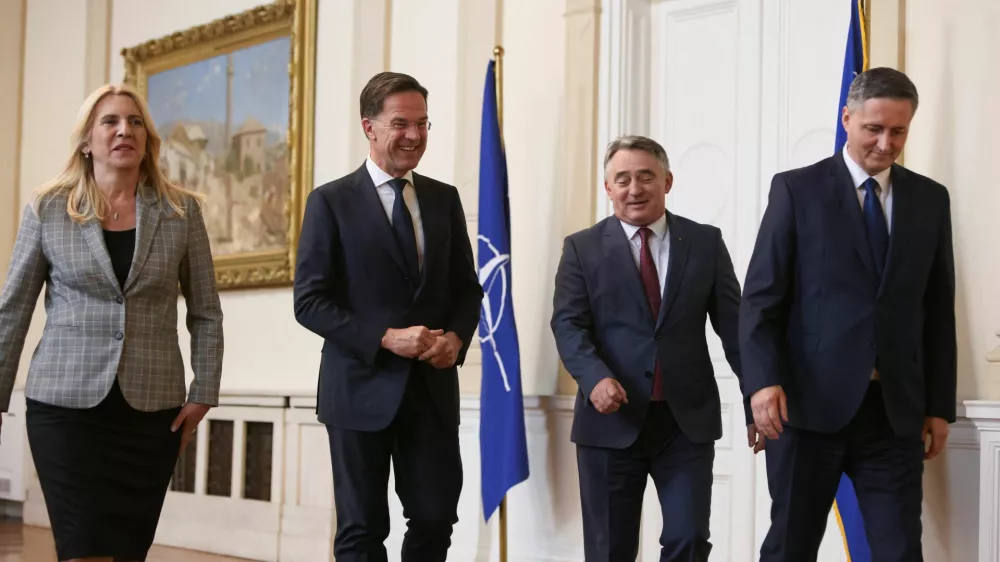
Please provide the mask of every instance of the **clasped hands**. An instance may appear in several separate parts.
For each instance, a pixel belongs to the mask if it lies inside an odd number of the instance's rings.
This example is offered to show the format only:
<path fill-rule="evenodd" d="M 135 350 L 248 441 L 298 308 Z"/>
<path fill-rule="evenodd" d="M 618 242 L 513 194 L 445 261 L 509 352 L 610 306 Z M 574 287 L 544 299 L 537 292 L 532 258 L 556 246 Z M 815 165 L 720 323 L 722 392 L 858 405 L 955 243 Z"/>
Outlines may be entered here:
<path fill-rule="evenodd" d="M 441 329 L 431 330 L 424 326 L 416 326 L 402 329 L 388 328 L 382 339 L 382 347 L 397 355 L 407 358 L 414 358 L 428 363 L 438 369 L 444 369 L 454 365 L 462 345 L 461 341 L 454 332 L 445 333 Z"/>

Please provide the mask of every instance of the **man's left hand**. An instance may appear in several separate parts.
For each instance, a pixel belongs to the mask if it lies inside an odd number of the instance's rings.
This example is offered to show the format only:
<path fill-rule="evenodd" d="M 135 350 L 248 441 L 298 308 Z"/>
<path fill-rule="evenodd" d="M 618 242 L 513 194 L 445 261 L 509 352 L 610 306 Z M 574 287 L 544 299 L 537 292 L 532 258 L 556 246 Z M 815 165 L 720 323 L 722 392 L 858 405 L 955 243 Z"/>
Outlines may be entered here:
<path fill-rule="evenodd" d="M 448 368 L 454 365 L 457 359 L 458 353 L 462 346 L 462 342 L 454 332 L 449 332 L 445 334 L 437 337 L 435 343 L 419 357 L 419 360 L 428 362 L 434 367 L 438 369 L 443 369 Z"/>
<path fill-rule="evenodd" d="M 928 460 L 935 458 L 943 449 L 946 443 L 949 432 L 949 424 L 945 419 L 934 417 L 926 417 L 922 432 L 922 441 L 925 446 L 925 459 Z M 930 435 L 930 443 L 928 447 L 927 443 L 927 439 Z"/>

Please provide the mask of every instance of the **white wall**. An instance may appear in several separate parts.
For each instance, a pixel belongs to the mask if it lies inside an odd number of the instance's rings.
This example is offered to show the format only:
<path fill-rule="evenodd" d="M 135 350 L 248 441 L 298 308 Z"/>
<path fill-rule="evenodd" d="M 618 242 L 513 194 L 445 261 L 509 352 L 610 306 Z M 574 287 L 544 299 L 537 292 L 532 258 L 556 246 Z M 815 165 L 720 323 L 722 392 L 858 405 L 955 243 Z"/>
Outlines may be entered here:
<path fill-rule="evenodd" d="M 905 154 L 905 165 L 946 185 L 951 196 L 956 263 L 958 340 L 959 344 L 960 398 L 1000 399 L 1000 373 L 990 373 L 984 358 L 997 344 L 995 333 L 1000 327 L 1000 293 L 997 289 L 1000 276 L 1000 193 L 1000 169 L 996 165 L 996 155 L 1000 153 L 1000 139 L 995 132 L 1000 126 L 1000 108 L 995 101 L 1000 85 L 1000 4 L 993 0 L 953 0 L 946 3 L 930 2 L 906 2 L 906 72 L 916 83 L 920 96 L 920 105 L 913 122 Z"/>
<path fill-rule="evenodd" d="M 0 59 L 0 141 L 0 210 L 0 253 L 0 283 L 5 277 L 9 258 L 13 247 L 15 234 L 19 219 L 19 191 L 18 186 L 20 158 L 21 73 L 23 58 L 25 2 L 21 0 L 5 0 L 0 5 L 6 14 L 0 25 L 0 51 L 11 54 Z"/>
<path fill-rule="evenodd" d="M 473 238 L 476 232 L 480 117 L 486 65 L 497 42 L 496 2 L 347 0 L 320 1 L 318 31 L 315 184 L 321 184 L 353 171 L 368 153 L 359 125 L 357 98 L 366 80 L 384 68 L 412 74 L 430 90 L 429 111 L 433 125 L 429 147 L 418 171 L 459 186 Z M 538 132 L 555 130 L 561 117 L 563 45 L 562 5 L 509 0 L 503 8 L 503 43 L 507 52 L 505 80 L 505 124 L 512 205 L 513 252 L 522 267 L 515 267 L 514 296 L 522 339 L 522 363 L 525 394 L 549 392 L 555 387 L 557 360 L 547 326 L 551 295 L 550 275 L 558 258 L 541 239 L 552 239 L 544 229 L 559 210 L 553 203 L 561 196 L 556 170 L 562 168 L 556 136 Z M 223 385 L 224 389 L 302 391 L 314 390 L 321 340 L 297 325 L 292 315 L 291 289 L 281 288 L 222 293 L 226 339 Z M 119 81 L 123 77 L 120 49 L 260 4 L 260 0 L 179 0 L 171 2 L 115 0 L 112 12 L 110 80 Z M 473 353 L 461 376 L 463 394 L 478 394 L 478 354 Z M 533 18 L 514 17 L 512 13 L 531 9 Z"/>
<path fill-rule="evenodd" d="M 87 86 L 93 81 L 94 69 L 88 66 L 88 42 L 96 35 L 103 36 L 105 29 L 102 25 L 92 30 L 85 25 L 91 12 L 100 8 L 100 2 L 91 1 L 67 3 L 56 0 L 35 0 L 26 3 L 23 80 L 20 146 L 19 208 L 27 204 L 34 189 L 58 173 L 70 150 L 69 137 L 80 104 L 89 92 Z M 21 357 L 17 388 L 22 386 L 31 354 L 40 336 L 45 316 L 40 298 Z M 20 221 L 20 208 L 16 219 Z"/>
<path fill-rule="evenodd" d="M 991 370 L 984 357 L 998 343 L 994 334 L 1000 326 L 1000 292 L 996 291 L 1000 277 L 1000 213 L 1000 191 L 996 189 L 1000 176 L 994 160 L 1000 151 L 1000 143 L 994 131 L 1000 126 L 1000 111 L 994 99 L 1000 85 L 1000 5 L 991 0 L 955 0 L 942 4 L 930 2 L 905 2 L 905 70 L 919 88 L 920 100 L 905 152 L 905 165 L 946 185 L 951 196 L 957 287 L 956 304 L 959 350 L 959 398 L 1000 399 L 1000 369 Z M 975 479 L 976 470 L 949 460 L 928 464 L 925 480 L 925 551 L 956 560 L 977 560 L 976 497 L 955 484 L 956 478 Z"/>

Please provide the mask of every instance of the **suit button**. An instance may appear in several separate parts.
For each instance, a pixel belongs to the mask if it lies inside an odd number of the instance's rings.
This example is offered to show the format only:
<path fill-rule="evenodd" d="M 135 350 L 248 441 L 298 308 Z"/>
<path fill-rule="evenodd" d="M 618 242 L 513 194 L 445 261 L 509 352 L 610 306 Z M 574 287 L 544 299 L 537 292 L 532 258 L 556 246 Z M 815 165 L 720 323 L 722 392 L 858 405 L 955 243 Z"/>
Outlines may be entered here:
<path fill-rule="evenodd" d="M 662 335 L 658 334 L 655 335 L 655 340 L 660 341 L 662 339 Z"/>
<path fill-rule="evenodd" d="M 121 296 L 115 298 L 115 302 L 118 304 L 122 304 L 124 301 L 124 300 Z"/>
<path fill-rule="evenodd" d="M 124 336 L 124 334 L 120 331 L 119 331 L 115 333 L 115 339 L 118 340 L 122 340 Z"/>
<path fill-rule="evenodd" d="M 648 371 L 646 373 L 645 371 L 645 376 L 647 379 L 651 379 L 653 375 L 652 376 L 652 372 Z"/>

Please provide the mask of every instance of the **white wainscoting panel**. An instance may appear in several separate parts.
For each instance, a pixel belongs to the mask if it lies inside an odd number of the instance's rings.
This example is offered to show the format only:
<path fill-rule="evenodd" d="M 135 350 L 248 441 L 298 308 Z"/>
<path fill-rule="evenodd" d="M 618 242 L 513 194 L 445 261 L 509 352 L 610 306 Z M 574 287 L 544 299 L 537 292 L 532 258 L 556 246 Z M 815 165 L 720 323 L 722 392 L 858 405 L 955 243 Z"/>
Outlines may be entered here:
<path fill-rule="evenodd" d="M 325 428 L 316 422 L 313 396 L 225 395 L 221 406 L 212 410 L 209 420 L 233 420 L 233 477 L 230 497 L 207 496 L 208 425 L 199 430 L 195 493 L 169 492 L 155 542 L 159 544 L 267 561 L 296 562 L 332 561 L 332 542 L 336 527 L 328 442 Z M 996 530 L 1000 491 L 996 479 L 1000 466 L 1000 406 L 968 402 L 970 420 L 963 418 L 953 426 L 948 448 L 941 458 L 929 463 L 925 480 L 925 559 L 954 562 L 997 561 Z M 583 560 L 583 538 L 575 447 L 569 440 L 572 419 L 573 396 L 525 397 L 526 424 L 531 477 L 508 494 L 508 558 L 510 562 L 574 562 Z M 756 546 L 746 538 L 756 528 L 766 527 L 767 520 L 729 511 L 740 497 L 738 486 L 753 486 L 753 478 L 726 467 L 754 464 L 737 431 L 743 426 L 737 411 L 729 410 L 726 436 L 719 443 L 713 492 L 712 561 L 756 560 Z M 483 522 L 480 495 L 478 420 L 478 399 L 462 399 L 461 441 L 465 480 L 449 560 L 491 562 L 499 560 L 496 515 L 488 525 Z M 253 422 L 274 424 L 270 501 L 253 500 L 242 497 L 244 443 L 238 426 Z M 645 497 L 639 561 L 648 562 L 658 560 L 659 510 L 651 481 Z M 45 527 L 49 524 L 37 478 L 28 464 L 23 515 L 26 524 Z M 392 531 L 386 543 L 390 561 L 397 561 L 405 523 L 390 483 L 389 491 Z M 847 560 L 836 548 L 821 555 L 822 561 Z M 985 557 L 977 559 L 977 536 Z"/>
<path fill-rule="evenodd" d="M 979 485 L 978 558 L 979 562 L 1000 562 L 1000 402 L 992 401 L 965 401 L 966 415 L 976 428 L 979 435 Z"/>
<path fill-rule="evenodd" d="M 27 482 L 30 478 L 30 463 L 28 447 L 25 435 L 25 404 L 23 391 L 19 390 L 12 394 L 10 403 L 9 412 L 1 414 L 2 420 L 0 427 L 0 501 L 21 502 L 25 501 Z"/>

